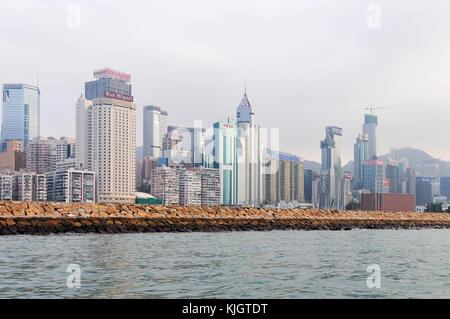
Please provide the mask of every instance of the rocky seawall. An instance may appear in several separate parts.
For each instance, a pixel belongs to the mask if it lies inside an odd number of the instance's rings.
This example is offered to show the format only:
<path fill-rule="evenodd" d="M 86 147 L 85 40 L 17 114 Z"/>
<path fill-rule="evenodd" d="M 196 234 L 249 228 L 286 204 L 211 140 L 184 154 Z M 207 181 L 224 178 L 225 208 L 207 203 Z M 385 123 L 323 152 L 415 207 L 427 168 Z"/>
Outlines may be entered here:
<path fill-rule="evenodd" d="M 225 231 L 238 231 L 253 230 L 257 231 L 274 230 L 339 230 L 362 229 L 406 229 L 429 228 L 450 228 L 450 213 L 385 212 L 329 210 L 249 208 L 233 207 L 193 207 L 146 205 L 102 204 L 42 203 L 34 203 L 0 202 L 0 235 L 27 234 L 44 234 L 73 232 L 78 233 L 119 233 L 142 232 L 183 232 L 202 231 L 206 232 Z"/>

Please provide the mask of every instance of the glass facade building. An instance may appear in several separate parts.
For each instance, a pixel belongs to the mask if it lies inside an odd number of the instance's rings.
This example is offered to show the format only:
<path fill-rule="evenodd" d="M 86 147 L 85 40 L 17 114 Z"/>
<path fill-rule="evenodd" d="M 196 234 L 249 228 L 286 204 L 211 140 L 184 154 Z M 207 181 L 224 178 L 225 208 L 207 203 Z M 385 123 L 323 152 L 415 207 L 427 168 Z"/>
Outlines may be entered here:
<path fill-rule="evenodd" d="M 40 136 L 40 92 L 38 87 L 24 84 L 3 84 L 2 97 L 2 124 L 1 133 L 2 145 L 5 145 L 7 140 L 21 140 L 24 151 L 25 151 L 28 144 L 36 137 Z"/>

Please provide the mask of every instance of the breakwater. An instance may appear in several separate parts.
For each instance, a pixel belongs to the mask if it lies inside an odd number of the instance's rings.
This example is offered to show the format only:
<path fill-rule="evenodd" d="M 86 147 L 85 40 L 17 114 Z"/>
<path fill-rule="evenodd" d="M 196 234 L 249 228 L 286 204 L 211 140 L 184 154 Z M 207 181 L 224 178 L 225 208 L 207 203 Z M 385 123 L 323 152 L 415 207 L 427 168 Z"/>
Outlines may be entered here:
<path fill-rule="evenodd" d="M 79 233 L 113 233 L 146 232 L 238 231 L 253 230 L 259 231 L 270 230 L 339 230 L 362 229 L 406 229 L 429 228 L 450 228 L 450 214 L 446 213 L 385 212 L 300 209 L 290 209 L 235 207 L 195 207 L 171 206 L 115 204 L 93 204 L 33 202 L 22 203 L 2 201 L 0 205 L 0 235 L 25 234 L 43 234 L 72 232 Z"/>

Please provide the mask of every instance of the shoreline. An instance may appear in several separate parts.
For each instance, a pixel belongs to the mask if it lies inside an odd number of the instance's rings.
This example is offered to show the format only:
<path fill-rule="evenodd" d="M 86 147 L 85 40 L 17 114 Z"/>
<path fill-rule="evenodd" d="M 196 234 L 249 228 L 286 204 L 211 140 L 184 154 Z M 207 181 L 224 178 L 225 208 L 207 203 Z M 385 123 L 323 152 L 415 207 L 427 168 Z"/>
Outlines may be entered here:
<path fill-rule="evenodd" d="M 0 235 L 34 234 L 41 235 L 60 233 L 128 233 L 157 232 L 210 232 L 233 231 L 304 230 L 341 230 L 364 229 L 417 229 L 426 228 L 445 229 L 450 228 L 450 213 L 432 213 L 369 211 L 357 211 L 302 209 L 290 209 L 235 207 L 196 207 L 147 205 L 127 204 L 95 204 L 32 202 L 21 203 L 15 202 L 0 202 Z"/>

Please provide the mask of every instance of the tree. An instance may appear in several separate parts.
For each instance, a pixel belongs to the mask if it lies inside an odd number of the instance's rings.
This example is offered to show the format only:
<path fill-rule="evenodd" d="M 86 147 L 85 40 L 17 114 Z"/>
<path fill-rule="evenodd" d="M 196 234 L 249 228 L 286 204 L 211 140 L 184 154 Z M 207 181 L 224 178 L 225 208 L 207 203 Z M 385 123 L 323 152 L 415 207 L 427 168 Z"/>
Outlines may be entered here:
<path fill-rule="evenodd" d="M 438 202 L 439 203 L 434 203 L 433 202 L 426 204 L 425 211 L 426 212 L 443 212 L 442 203 Z"/>
<path fill-rule="evenodd" d="M 361 208 L 361 204 L 358 202 L 353 200 L 345 206 L 345 210 L 360 210 Z"/>

